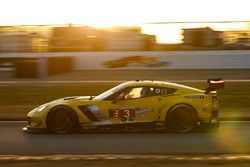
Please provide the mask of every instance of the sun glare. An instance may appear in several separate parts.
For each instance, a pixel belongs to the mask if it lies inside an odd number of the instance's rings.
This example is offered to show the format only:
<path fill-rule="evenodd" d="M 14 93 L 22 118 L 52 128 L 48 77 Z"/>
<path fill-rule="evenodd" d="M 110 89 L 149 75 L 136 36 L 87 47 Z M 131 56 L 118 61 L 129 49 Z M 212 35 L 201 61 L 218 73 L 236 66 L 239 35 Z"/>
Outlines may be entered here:
<path fill-rule="evenodd" d="M 146 1 L 138 0 L 69 0 L 24 0 L 1 0 L 0 23 L 2 25 L 25 25 L 60 24 L 66 24 L 70 23 L 75 24 L 81 24 L 105 28 L 113 26 L 142 26 L 143 32 L 156 35 L 159 42 L 163 42 L 178 43 L 180 40 L 180 29 L 194 26 L 194 24 L 190 25 L 182 25 L 178 24 L 174 25 L 146 25 L 142 23 L 154 22 L 183 21 L 201 21 L 250 20 L 250 15 L 248 7 L 250 5 L 250 1 L 244 0 L 233 1 L 223 0 L 218 1 L 214 0 L 189 0 L 185 1 L 181 0 L 170 1 L 164 0 L 150 0 Z M 212 24 L 217 29 L 225 29 L 235 25 L 223 24 L 219 26 Z M 237 24 L 241 28 L 245 25 Z"/>

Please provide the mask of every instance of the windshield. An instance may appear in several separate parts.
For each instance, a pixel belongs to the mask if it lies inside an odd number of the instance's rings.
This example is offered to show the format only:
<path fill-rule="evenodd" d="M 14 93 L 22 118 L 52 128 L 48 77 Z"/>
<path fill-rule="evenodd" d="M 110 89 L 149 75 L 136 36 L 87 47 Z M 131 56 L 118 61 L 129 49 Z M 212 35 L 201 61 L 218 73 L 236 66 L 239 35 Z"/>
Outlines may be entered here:
<path fill-rule="evenodd" d="M 113 88 L 106 91 L 99 95 L 95 97 L 94 96 L 94 100 L 103 100 L 110 96 L 111 95 L 126 87 L 127 83 L 123 83 Z"/>

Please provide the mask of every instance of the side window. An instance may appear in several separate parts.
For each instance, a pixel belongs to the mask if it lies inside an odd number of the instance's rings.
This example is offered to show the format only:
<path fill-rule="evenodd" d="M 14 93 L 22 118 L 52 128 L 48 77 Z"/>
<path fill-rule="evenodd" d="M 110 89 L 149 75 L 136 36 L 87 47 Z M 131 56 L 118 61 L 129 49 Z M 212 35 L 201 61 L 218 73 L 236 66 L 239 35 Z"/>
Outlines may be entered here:
<path fill-rule="evenodd" d="M 106 100 L 116 100 L 114 99 L 124 100 L 135 99 L 149 96 L 150 94 L 150 90 L 152 93 L 153 89 L 154 88 L 146 87 L 134 87 L 132 88 L 127 88 L 120 91 L 112 95 L 105 99 Z"/>
<path fill-rule="evenodd" d="M 128 90 L 128 88 L 126 88 L 124 89 L 119 91 L 111 95 L 104 100 L 114 100 L 118 98 L 121 100 L 124 100 L 124 97 L 126 93 Z"/>
<path fill-rule="evenodd" d="M 171 88 L 157 87 L 155 87 L 154 90 L 154 95 L 163 95 L 175 93 L 177 90 L 178 89 Z"/>
<path fill-rule="evenodd" d="M 151 87 L 150 87 L 144 86 L 146 87 L 137 87 L 131 88 L 126 92 L 124 96 L 124 100 L 134 99 L 147 97 L 152 96 L 153 96 L 153 90 L 155 90 Z"/>
<path fill-rule="evenodd" d="M 178 89 L 171 88 L 167 88 L 167 94 L 172 94 L 176 92 L 177 90 Z"/>
<path fill-rule="evenodd" d="M 162 95 L 171 94 L 177 91 L 178 90 L 173 88 L 157 87 L 150 87 L 147 86 L 143 87 L 134 87 L 126 88 L 112 95 L 105 99 L 106 100 L 113 100 L 117 99 L 122 100 L 127 100 L 141 98 L 153 96 L 157 96 Z"/>
<path fill-rule="evenodd" d="M 134 87 L 136 88 L 131 88 L 125 95 L 125 100 L 138 98 L 142 97 L 143 88 L 141 87 Z"/>

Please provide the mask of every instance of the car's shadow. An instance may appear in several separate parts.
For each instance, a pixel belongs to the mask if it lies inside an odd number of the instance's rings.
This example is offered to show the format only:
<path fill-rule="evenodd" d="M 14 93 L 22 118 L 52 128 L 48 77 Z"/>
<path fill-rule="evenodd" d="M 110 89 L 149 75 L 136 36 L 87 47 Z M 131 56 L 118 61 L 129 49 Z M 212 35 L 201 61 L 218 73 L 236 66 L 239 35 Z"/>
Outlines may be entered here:
<path fill-rule="evenodd" d="M 78 129 L 68 134 L 146 134 L 144 133 L 153 134 L 191 134 L 198 134 L 207 133 L 205 134 L 214 133 L 218 133 L 219 131 L 219 129 L 205 128 L 199 128 L 199 127 L 194 129 L 190 132 L 186 133 L 179 133 L 172 131 L 174 130 L 168 129 L 130 129 L 125 130 L 123 129 L 94 129 L 88 130 Z M 64 134 L 56 134 L 49 131 L 46 131 L 42 133 L 32 133 L 35 134 L 43 134 L 60 135 L 66 135 Z"/>

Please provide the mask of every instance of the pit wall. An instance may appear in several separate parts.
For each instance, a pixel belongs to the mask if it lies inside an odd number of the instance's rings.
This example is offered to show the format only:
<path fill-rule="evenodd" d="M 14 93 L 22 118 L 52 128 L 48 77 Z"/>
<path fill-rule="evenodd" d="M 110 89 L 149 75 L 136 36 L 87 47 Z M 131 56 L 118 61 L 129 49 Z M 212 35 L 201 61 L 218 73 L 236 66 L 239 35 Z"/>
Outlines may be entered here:
<path fill-rule="evenodd" d="M 74 70 L 103 70 L 136 69 L 208 69 L 250 69 L 250 50 L 239 50 L 235 51 L 188 51 L 150 52 L 74 52 L 40 53 L 0 53 L 0 63 L 7 62 L 14 62 L 13 64 L 20 63 L 12 68 L 16 69 L 16 74 L 23 74 L 19 76 L 25 76 L 27 72 L 35 72 L 36 74 L 31 73 L 33 77 L 44 78 L 48 76 L 71 71 Z"/>
<path fill-rule="evenodd" d="M 250 51 L 176 51 L 170 52 L 91 52 L 79 53 L 75 54 L 74 70 L 95 69 L 250 69 Z"/>

